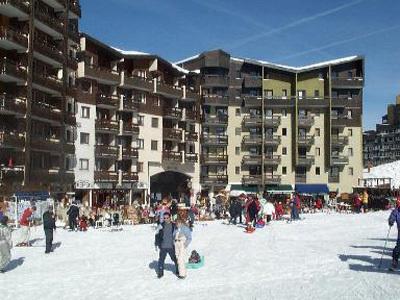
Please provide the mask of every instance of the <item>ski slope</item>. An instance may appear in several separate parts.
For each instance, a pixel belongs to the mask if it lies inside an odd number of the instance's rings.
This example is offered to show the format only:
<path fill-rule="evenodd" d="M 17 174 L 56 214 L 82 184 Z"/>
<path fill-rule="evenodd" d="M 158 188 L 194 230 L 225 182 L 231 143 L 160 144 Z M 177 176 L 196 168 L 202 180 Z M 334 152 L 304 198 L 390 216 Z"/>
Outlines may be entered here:
<path fill-rule="evenodd" d="M 118 233 L 107 230 L 92 230 L 88 232 L 68 232 L 59 228 L 55 235 L 55 242 L 59 247 L 50 255 L 45 255 L 43 235 L 41 228 L 34 229 L 35 247 L 27 248 L 13 248 L 13 259 L 8 272 L 0 275 L 0 294 L 2 300 L 13 299 L 153 299 L 399 299 L 400 274 L 377 269 L 388 228 L 387 223 L 388 211 L 361 215 L 322 214 L 306 215 L 304 220 L 289 224 L 285 222 L 275 222 L 266 228 L 258 229 L 252 234 L 244 234 L 244 229 L 238 226 L 223 224 L 219 221 L 197 224 L 193 233 L 193 240 L 189 250 L 195 249 L 207 259 L 204 267 L 197 270 L 188 270 L 188 277 L 184 280 L 178 280 L 172 272 L 172 263 L 167 257 L 165 276 L 157 280 L 155 271 L 158 254 L 153 247 L 153 228 L 149 225 L 128 226 Z M 390 263 L 390 255 L 398 233 L 393 227 L 383 262 L 385 269 Z"/>

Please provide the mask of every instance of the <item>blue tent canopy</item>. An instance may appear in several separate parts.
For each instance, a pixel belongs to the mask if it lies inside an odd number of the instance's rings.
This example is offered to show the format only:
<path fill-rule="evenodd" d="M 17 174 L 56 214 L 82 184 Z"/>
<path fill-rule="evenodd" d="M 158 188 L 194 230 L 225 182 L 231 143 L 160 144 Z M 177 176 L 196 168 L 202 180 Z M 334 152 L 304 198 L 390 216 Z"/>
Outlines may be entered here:
<path fill-rule="evenodd" d="M 50 196 L 48 192 L 43 191 L 40 191 L 36 192 L 17 192 L 13 195 L 19 199 L 17 200 L 25 200 L 32 201 L 30 200 L 39 201 L 45 201 Z"/>
<path fill-rule="evenodd" d="M 327 185 L 325 184 L 296 184 L 295 187 L 296 192 L 300 194 L 329 194 L 329 190 Z"/>

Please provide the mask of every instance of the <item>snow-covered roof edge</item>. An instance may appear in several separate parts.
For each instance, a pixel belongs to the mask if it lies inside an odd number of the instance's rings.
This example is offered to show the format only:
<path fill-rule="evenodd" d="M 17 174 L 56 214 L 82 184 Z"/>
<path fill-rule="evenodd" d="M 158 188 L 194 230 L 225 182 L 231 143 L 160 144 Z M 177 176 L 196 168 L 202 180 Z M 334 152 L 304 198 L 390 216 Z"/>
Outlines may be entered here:
<path fill-rule="evenodd" d="M 124 55 L 150 55 L 152 54 L 148 53 L 137 51 L 128 51 L 124 50 L 114 47 L 110 47 Z"/>
<path fill-rule="evenodd" d="M 184 62 L 190 61 L 196 59 L 200 57 L 200 54 L 196 54 L 196 55 L 186 58 L 183 59 L 175 62 L 173 63 L 177 65 L 179 64 L 186 63 Z"/>

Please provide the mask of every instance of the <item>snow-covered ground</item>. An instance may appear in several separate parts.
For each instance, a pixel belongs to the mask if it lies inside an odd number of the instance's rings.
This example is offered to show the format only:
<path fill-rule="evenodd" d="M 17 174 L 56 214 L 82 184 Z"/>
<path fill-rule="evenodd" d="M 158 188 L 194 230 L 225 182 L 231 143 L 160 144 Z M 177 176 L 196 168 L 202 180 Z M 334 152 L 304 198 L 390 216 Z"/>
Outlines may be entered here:
<path fill-rule="evenodd" d="M 368 173 L 368 169 L 364 169 L 363 176 L 364 179 L 369 178 L 392 178 L 392 187 L 396 188 L 400 188 L 400 160 L 389 163 L 380 165 L 372 168 L 371 168 Z"/>
<path fill-rule="evenodd" d="M 400 273 L 390 273 L 385 270 L 390 263 L 390 254 L 398 232 L 393 228 L 383 262 L 384 268 L 377 269 L 388 228 L 387 223 L 388 211 L 362 215 L 326 214 L 304 215 L 305 219 L 291 224 L 284 222 L 275 222 L 266 228 L 258 229 L 254 234 L 245 234 L 242 227 L 230 225 L 225 225 L 220 221 L 198 224 L 193 231 L 193 240 L 189 250 L 195 249 L 205 257 L 205 266 L 197 270 L 189 270 L 186 280 L 178 280 L 172 272 L 172 263 L 167 257 L 165 277 L 157 280 L 155 272 L 158 255 L 153 246 L 153 229 L 150 225 L 128 226 L 118 233 L 106 230 L 92 230 L 88 232 L 69 232 L 59 229 L 55 236 L 55 242 L 58 246 L 54 253 L 45 256 L 42 230 L 38 228 L 34 231 L 35 247 L 27 248 L 13 248 L 13 259 L 8 272 L 0 275 L 0 299 L 7 299 L 152 299 L 386 299 L 399 299 Z"/>

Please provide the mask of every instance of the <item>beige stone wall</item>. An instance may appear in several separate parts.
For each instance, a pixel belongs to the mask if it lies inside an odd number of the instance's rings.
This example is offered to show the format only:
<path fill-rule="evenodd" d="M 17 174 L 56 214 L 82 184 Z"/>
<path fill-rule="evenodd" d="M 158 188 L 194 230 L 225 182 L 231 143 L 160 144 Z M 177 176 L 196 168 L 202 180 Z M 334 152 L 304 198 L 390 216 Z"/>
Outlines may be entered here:
<path fill-rule="evenodd" d="M 242 168 L 242 158 L 246 153 L 243 151 L 240 152 L 240 155 L 236 155 L 236 151 L 235 148 L 238 147 L 242 148 L 242 140 L 244 135 L 249 134 L 243 132 L 242 127 L 242 120 L 245 115 L 240 107 L 241 106 L 231 106 L 228 108 L 229 120 L 227 129 L 228 139 L 228 145 L 227 149 L 228 157 L 228 175 L 229 184 L 241 184 L 242 180 L 242 175 L 249 173 L 247 172 L 240 172 L 240 174 L 235 174 L 235 168 L 238 167 Z M 241 109 L 241 115 L 236 117 L 236 110 L 237 108 Z M 240 135 L 236 135 L 236 128 L 241 128 L 241 132 Z"/>

